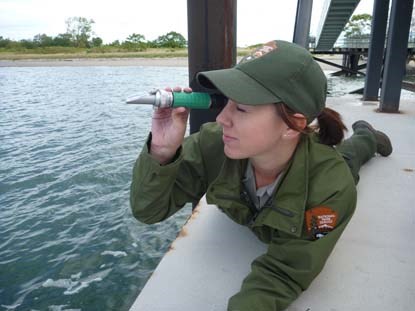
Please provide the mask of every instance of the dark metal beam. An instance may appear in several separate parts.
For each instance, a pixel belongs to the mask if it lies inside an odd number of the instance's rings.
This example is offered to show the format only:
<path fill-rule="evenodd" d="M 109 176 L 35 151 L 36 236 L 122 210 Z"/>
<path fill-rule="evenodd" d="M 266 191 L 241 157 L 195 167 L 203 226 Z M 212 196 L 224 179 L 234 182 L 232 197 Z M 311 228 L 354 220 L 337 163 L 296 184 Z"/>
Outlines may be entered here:
<path fill-rule="evenodd" d="M 330 65 L 334 67 L 339 68 L 344 72 L 346 72 L 352 74 L 359 74 L 365 76 L 365 73 L 361 72 L 357 70 L 349 69 L 348 67 L 337 64 L 320 58 L 313 56 L 313 57 L 316 61 L 324 63 Z"/>
<path fill-rule="evenodd" d="M 312 12 L 313 0 L 298 0 L 297 5 L 297 9 L 295 25 L 294 31 L 293 42 L 307 49 L 308 49 L 309 38 L 310 26 Z"/>
<path fill-rule="evenodd" d="M 398 112 L 403 78 L 405 73 L 405 67 L 407 54 L 409 31 L 414 0 L 392 0 L 392 4 L 389 24 L 387 48 L 386 53 L 384 75 L 382 80 L 381 97 L 379 110 L 383 112 Z"/>
<path fill-rule="evenodd" d="M 369 47 L 369 51 L 364 91 L 363 100 L 376 101 L 378 100 L 379 91 L 384 50 L 387 22 L 389 7 L 389 0 L 375 0 L 373 10 L 373 16 L 371 28 L 371 33 Z"/>
<path fill-rule="evenodd" d="M 188 20 L 188 37 L 189 71 L 189 85 L 195 91 L 202 91 L 196 82 L 195 78 L 197 73 L 201 71 L 220 69 L 234 66 L 236 61 L 236 30 L 237 0 L 187 0 Z M 190 133 L 197 132 L 202 124 L 208 122 L 215 121 L 216 117 L 220 111 L 210 110 L 193 110 L 190 114 Z"/>

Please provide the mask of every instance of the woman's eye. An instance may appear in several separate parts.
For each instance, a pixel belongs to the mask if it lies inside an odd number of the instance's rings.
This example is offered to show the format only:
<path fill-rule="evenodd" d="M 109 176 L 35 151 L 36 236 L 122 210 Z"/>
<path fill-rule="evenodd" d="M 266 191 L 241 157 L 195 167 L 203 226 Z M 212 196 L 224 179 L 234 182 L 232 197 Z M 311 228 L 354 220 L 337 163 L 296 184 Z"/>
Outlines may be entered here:
<path fill-rule="evenodd" d="M 236 105 L 236 110 L 240 112 L 246 112 L 246 110 L 237 106 Z"/>

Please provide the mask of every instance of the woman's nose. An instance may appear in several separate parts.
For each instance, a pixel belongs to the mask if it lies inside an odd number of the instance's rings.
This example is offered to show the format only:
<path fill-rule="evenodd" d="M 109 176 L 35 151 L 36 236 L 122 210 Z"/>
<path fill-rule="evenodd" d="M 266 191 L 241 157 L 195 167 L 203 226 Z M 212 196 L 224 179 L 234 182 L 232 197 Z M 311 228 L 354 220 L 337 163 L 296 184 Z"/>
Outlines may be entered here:
<path fill-rule="evenodd" d="M 232 104 L 230 100 L 228 102 L 216 118 L 216 122 L 223 126 L 229 127 L 232 124 L 231 119 L 231 114 L 230 112 Z"/>

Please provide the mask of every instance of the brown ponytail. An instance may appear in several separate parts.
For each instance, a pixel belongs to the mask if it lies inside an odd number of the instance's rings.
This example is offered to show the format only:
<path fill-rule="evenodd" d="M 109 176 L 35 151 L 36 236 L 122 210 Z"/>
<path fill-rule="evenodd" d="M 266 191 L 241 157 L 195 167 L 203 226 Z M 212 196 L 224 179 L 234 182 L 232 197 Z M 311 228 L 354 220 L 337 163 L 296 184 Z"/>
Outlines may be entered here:
<path fill-rule="evenodd" d="M 326 107 L 322 111 L 318 117 L 317 115 L 318 125 L 317 130 L 320 142 L 327 145 L 337 145 L 343 140 L 344 136 L 344 131 L 347 131 L 347 128 L 342 121 L 341 117 L 339 113 L 331 109 Z"/>
<path fill-rule="evenodd" d="M 297 113 L 283 103 L 279 103 L 275 105 L 278 114 L 289 127 L 295 130 L 304 134 L 314 132 L 316 132 L 318 136 L 321 143 L 327 145 L 337 145 L 343 140 L 344 136 L 344 131 L 347 131 L 347 129 L 343 122 L 339 113 L 329 108 L 324 108 L 321 112 L 319 116 L 317 116 L 318 125 L 314 125 L 308 126 L 304 128 L 300 128 L 295 121 L 296 116 L 295 118 L 294 114 Z"/>

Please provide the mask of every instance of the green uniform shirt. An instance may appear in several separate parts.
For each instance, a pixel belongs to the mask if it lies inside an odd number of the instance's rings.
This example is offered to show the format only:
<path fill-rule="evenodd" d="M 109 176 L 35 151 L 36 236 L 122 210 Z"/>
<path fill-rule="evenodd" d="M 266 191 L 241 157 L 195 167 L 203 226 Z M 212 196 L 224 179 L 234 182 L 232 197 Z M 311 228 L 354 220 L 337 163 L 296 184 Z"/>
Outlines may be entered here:
<path fill-rule="evenodd" d="M 134 167 L 130 198 L 133 214 L 139 220 L 145 223 L 156 223 L 169 217 L 189 202 L 197 202 L 206 193 L 207 202 L 216 205 L 238 224 L 249 226 L 258 238 L 269 245 L 266 253 L 254 260 L 251 271 L 244 280 L 239 292 L 229 299 L 228 310 L 251 311 L 283 310 L 305 290 L 321 270 L 354 211 L 356 203 L 356 191 L 353 178 L 348 167 L 343 159 L 334 148 L 318 143 L 313 134 L 303 136 L 272 197 L 260 211 L 251 203 L 242 183 L 248 160 L 233 160 L 226 157 L 223 151 L 222 130 L 215 122 L 203 125 L 200 132 L 187 137 L 172 163 L 161 167 L 149 154 L 147 146 L 144 147 Z"/>

